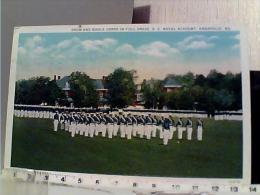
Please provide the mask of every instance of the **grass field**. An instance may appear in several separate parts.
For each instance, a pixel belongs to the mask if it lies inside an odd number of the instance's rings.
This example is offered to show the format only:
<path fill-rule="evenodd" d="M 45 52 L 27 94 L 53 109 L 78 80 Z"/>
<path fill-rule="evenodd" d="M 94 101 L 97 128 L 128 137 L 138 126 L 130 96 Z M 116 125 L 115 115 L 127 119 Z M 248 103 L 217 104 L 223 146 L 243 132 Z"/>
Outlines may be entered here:
<path fill-rule="evenodd" d="M 90 138 L 81 136 L 71 138 L 69 133 L 62 131 L 54 132 L 52 120 L 44 119 L 27 119 L 14 117 L 12 153 L 12 158 L 11 162 L 13 167 L 19 167 L 43 170 L 90 173 L 156 176 L 187 177 L 235 178 L 242 178 L 242 122 L 238 121 L 216 121 L 209 119 L 205 121 L 205 125 L 202 142 L 182 140 L 179 144 L 174 133 L 174 140 L 171 140 L 168 146 L 162 146 L 162 140 L 155 138 L 148 140 L 136 138 L 130 140 L 122 139 L 118 137 L 111 139 L 99 137 Z"/>

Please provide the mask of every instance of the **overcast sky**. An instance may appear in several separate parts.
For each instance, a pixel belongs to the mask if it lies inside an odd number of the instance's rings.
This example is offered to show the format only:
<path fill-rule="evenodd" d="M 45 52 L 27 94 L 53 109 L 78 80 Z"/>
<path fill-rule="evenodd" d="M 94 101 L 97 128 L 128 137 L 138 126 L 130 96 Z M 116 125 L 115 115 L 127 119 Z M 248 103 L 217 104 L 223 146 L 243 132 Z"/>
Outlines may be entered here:
<path fill-rule="evenodd" d="M 87 32 L 83 33 L 53 33 L 21 34 L 19 38 L 19 44 L 16 79 L 25 79 L 36 76 L 48 76 L 52 78 L 54 74 L 63 76 L 68 75 L 74 71 L 82 71 L 94 78 L 99 78 L 112 72 L 116 67 L 122 67 L 128 70 L 133 69 L 138 71 L 139 80 L 154 78 L 162 79 L 168 74 L 182 74 L 190 71 L 196 74 L 206 74 L 212 69 L 216 69 L 224 73 L 228 71 L 236 73 L 241 71 L 240 58 L 239 36 L 238 32 Z"/>

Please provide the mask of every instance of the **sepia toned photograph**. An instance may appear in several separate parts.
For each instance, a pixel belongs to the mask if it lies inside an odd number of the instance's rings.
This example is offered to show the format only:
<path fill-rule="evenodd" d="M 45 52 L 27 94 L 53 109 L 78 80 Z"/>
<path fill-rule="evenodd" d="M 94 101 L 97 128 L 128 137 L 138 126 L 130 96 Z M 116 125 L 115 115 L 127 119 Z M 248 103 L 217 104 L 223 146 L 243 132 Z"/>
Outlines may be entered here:
<path fill-rule="evenodd" d="M 129 25 L 111 31 L 90 31 L 86 30 L 62 32 L 31 31 L 18 33 L 14 78 L 15 83 L 12 119 L 11 167 L 16 167 L 40 170 L 117 175 L 190 178 L 243 179 L 243 124 L 240 31 L 230 30 L 186 30 L 155 28 L 140 31 L 131 29 Z"/>

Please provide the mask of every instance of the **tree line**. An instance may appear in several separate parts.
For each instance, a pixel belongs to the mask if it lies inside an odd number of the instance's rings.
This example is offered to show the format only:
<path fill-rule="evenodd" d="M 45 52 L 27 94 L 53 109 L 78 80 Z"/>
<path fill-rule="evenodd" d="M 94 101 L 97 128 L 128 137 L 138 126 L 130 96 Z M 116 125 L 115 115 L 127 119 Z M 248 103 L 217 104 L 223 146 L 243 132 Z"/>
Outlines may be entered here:
<path fill-rule="evenodd" d="M 207 76 L 201 74 L 195 75 L 193 73 L 189 72 L 183 75 L 177 75 L 171 74 L 166 77 L 164 81 L 157 80 L 151 80 L 148 85 L 144 81 L 142 85 L 142 90 L 144 102 L 144 106 L 147 108 L 157 108 L 161 109 L 166 106 L 168 109 L 187 110 L 200 110 L 207 111 L 208 114 L 214 115 L 214 111 L 238 110 L 242 109 L 242 100 L 241 73 L 235 74 L 228 72 L 225 74 L 219 72 L 215 70 L 211 70 Z M 171 92 L 166 92 L 162 90 L 164 82 L 166 79 L 173 79 L 179 83 L 181 83 L 182 87 Z"/>
<path fill-rule="evenodd" d="M 238 110 L 242 108 L 241 73 L 235 74 L 228 72 L 224 74 L 212 69 L 207 76 L 201 74 L 195 75 L 190 72 L 182 75 L 172 74 L 167 75 L 164 80 L 160 80 L 152 79 L 148 81 L 144 80 L 141 86 L 142 102 L 145 108 L 163 109 L 164 108 L 170 109 L 191 110 L 203 110 L 210 114 L 214 114 L 215 111 L 228 110 Z M 80 72 L 75 72 L 71 73 L 69 82 L 71 90 L 66 95 L 63 90 L 59 88 L 56 81 L 52 80 L 48 77 L 36 77 L 25 80 L 20 80 L 16 82 L 15 97 L 15 103 L 20 104 L 40 104 L 44 102 L 51 106 L 57 104 L 69 106 L 69 101 L 68 97 L 73 100 L 74 106 L 79 107 L 97 107 L 100 103 L 109 105 L 112 107 L 124 108 L 135 103 L 137 90 L 135 85 L 133 72 L 119 68 L 113 71 L 105 80 L 105 86 L 107 90 L 102 100 L 100 98 L 93 81 L 86 73 Z M 168 79 L 172 79 L 181 85 L 181 87 L 170 92 L 165 91 L 164 84 Z"/>

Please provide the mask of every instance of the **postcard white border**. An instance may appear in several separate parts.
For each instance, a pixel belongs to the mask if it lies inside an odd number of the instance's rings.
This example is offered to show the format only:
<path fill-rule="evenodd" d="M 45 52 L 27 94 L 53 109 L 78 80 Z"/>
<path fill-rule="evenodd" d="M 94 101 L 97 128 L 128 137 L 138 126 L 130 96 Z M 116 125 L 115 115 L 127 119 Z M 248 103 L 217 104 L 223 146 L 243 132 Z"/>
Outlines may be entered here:
<path fill-rule="evenodd" d="M 5 153 L 4 168 L 16 168 L 11 166 L 11 156 L 12 136 L 14 103 L 16 68 L 18 48 L 19 33 L 33 33 L 82 32 L 145 32 L 172 31 L 170 32 L 179 31 L 177 32 L 192 31 L 196 32 L 199 31 L 203 32 L 208 31 L 240 31 L 241 70 L 242 78 L 242 92 L 243 110 L 243 166 L 242 179 L 238 178 L 230 179 L 214 178 L 181 178 L 161 177 L 139 176 L 132 176 L 110 175 L 99 174 L 65 173 L 64 174 L 73 176 L 77 175 L 94 176 L 102 180 L 108 181 L 112 179 L 112 178 L 116 180 L 120 179 L 121 182 L 128 182 L 133 180 L 136 182 L 141 182 L 145 181 L 148 182 L 153 181 L 164 185 L 164 183 L 184 183 L 219 184 L 250 184 L 251 180 L 251 127 L 250 88 L 249 69 L 246 37 L 246 33 L 244 28 L 225 25 L 220 25 L 176 24 L 133 24 L 120 24 L 112 25 L 83 25 L 49 26 L 39 26 L 17 27 L 14 29 L 14 33 L 12 51 L 12 56 L 10 70 L 10 72 L 8 102 L 8 107 L 6 127 Z M 50 173 L 60 173 L 62 172 L 46 171 Z"/>

